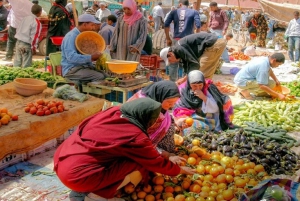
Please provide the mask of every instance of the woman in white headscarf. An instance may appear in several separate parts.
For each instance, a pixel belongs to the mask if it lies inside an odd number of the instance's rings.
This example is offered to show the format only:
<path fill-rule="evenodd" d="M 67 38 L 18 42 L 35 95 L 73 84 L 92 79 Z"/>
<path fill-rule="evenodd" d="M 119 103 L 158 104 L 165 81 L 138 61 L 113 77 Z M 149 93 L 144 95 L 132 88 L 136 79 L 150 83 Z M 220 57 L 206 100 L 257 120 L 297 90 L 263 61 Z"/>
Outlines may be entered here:
<path fill-rule="evenodd" d="M 111 55 L 113 59 L 132 61 L 139 61 L 140 59 L 141 52 L 145 44 L 147 36 L 147 20 L 143 16 L 137 9 L 136 2 L 133 0 L 124 0 L 123 5 L 124 14 L 118 18 L 114 32 L 112 38 L 110 47 Z"/>

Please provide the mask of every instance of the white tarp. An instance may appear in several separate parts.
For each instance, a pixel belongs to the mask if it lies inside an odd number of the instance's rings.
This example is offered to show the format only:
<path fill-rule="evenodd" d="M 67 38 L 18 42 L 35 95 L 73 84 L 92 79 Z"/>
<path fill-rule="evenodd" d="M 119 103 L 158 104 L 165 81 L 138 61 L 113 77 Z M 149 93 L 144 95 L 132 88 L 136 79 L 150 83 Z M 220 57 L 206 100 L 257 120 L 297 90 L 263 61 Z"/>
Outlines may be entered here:
<path fill-rule="evenodd" d="M 258 0 L 259 3 L 262 8 L 263 11 L 273 19 L 277 20 L 278 21 L 288 22 L 292 19 L 294 18 L 293 13 L 295 11 L 300 10 L 300 5 L 285 3 L 276 3 L 266 0 Z"/>

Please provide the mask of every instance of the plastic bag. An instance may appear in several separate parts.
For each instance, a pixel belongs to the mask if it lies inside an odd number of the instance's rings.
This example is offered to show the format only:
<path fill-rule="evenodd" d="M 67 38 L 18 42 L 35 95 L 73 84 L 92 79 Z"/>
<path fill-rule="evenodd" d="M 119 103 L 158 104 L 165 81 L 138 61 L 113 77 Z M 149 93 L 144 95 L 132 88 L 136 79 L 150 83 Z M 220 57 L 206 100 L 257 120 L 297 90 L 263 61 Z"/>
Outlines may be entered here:
<path fill-rule="evenodd" d="M 87 101 L 87 96 L 85 94 L 81 93 L 78 92 L 74 87 L 67 84 L 64 85 L 59 87 L 58 87 L 53 94 L 54 97 L 59 98 L 66 100 L 71 100 L 75 101 L 84 102 L 86 99 Z"/>
<path fill-rule="evenodd" d="M 269 186 L 266 190 L 261 200 L 262 201 L 291 201 L 291 199 L 288 195 L 288 192 L 284 190 L 284 189 L 277 185 L 272 185 L 274 186 Z"/>
<path fill-rule="evenodd" d="M 106 62 L 111 60 L 111 57 L 110 52 L 108 48 L 106 48 L 106 49 L 98 59 L 96 62 L 96 66 L 95 66 L 98 71 L 102 70 L 106 72 L 108 72 L 108 67 L 106 63 Z"/>
<path fill-rule="evenodd" d="M 244 54 L 250 56 L 256 56 L 256 50 L 254 46 L 250 46 L 248 47 L 244 50 Z"/>

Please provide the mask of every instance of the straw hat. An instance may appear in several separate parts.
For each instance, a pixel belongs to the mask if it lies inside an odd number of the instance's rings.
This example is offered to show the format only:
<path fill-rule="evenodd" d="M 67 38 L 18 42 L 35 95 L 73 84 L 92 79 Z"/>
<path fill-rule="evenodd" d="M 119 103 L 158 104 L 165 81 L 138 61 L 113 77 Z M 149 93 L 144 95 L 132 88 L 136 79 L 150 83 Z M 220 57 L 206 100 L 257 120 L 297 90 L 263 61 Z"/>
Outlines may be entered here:
<path fill-rule="evenodd" d="M 105 41 L 102 36 L 97 33 L 93 31 L 86 31 L 81 33 L 76 37 L 75 44 L 77 49 L 80 53 L 85 54 L 91 55 L 97 52 L 102 52 L 104 51 L 106 46 Z"/>

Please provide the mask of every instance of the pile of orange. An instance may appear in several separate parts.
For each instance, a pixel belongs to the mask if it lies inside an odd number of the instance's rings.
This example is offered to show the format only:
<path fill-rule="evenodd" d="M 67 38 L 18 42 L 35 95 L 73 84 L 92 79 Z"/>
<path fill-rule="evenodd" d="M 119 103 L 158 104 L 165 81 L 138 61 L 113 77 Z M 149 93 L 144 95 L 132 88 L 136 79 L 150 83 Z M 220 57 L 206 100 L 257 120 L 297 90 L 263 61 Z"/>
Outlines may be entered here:
<path fill-rule="evenodd" d="M 3 125 L 8 125 L 10 121 L 16 121 L 18 120 L 18 116 L 16 115 L 14 115 L 10 112 L 9 112 L 7 108 L 0 108 L 0 128 Z"/>
<path fill-rule="evenodd" d="M 199 147 L 201 141 L 195 138 L 192 142 L 192 147 L 186 153 L 182 152 L 177 154 L 186 159 L 186 163 L 180 165 L 192 167 L 198 172 L 192 176 L 180 175 L 173 177 L 159 174 L 155 174 L 148 183 L 147 185 L 140 184 L 135 188 L 131 183 L 126 186 L 123 191 L 123 195 L 120 194 L 120 197 L 126 197 L 130 196 L 132 200 L 137 200 L 142 199 L 146 201 L 237 201 L 240 195 L 255 186 L 261 181 L 270 178 L 261 164 L 256 164 L 246 160 L 240 159 L 235 156 L 231 157 L 225 156 L 221 153 L 217 151 L 210 153 L 205 149 Z"/>

